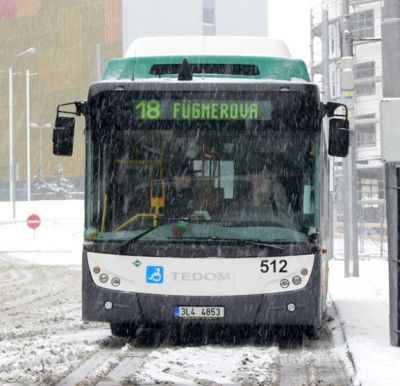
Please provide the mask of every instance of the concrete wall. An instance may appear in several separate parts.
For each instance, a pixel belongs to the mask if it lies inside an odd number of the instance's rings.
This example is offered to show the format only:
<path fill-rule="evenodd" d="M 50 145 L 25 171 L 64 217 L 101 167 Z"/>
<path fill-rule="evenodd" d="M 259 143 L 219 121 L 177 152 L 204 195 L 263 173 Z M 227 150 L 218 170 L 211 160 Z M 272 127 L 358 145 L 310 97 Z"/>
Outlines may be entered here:
<path fill-rule="evenodd" d="M 123 47 L 124 53 L 132 41 L 139 37 L 156 36 L 189 35 L 203 35 L 203 0 L 123 0 Z M 268 14 L 267 0 L 215 0 L 215 30 L 217 35 L 243 35 L 268 36 Z"/>
<path fill-rule="evenodd" d="M 201 35 L 203 30 L 202 27 L 202 0 L 145 0 L 141 1 L 137 0 L 123 0 L 123 50 L 124 53 L 132 41 L 139 37 L 162 36 L 187 35 Z"/>
<path fill-rule="evenodd" d="M 267 36 L 268 34 L 268 4 L 266 0 L 216 0 L 216 34 L 219 35 Z"/>

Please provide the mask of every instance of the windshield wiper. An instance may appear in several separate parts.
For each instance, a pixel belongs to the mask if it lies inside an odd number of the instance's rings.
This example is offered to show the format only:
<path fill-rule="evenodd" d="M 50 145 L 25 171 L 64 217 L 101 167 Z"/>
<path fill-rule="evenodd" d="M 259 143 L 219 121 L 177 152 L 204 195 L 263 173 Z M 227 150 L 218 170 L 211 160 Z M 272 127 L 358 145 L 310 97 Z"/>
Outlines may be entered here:
<path fill-rule="evenodd" d="M 206 241 L 210 243 L 214 243 L 218 244 L 225 243 L 232 243 L 242 245 L 250 245 L 262 247 L 268 247 L 280 250 L 284 250 L 284 247 L 278 245 L 267 243 L 261 240 L 255 239 L 247 239 L 225 238 L 220 238 L 212 236 L 207 237 L 181 237 L 174 239 L 180 241 L 178 240 L 187 241 Z"/>
<path fill-rule="evenodd" d="M 259 226 L 266 227 L 272 227 L 283 228 L 298 231 L 299 233 L 299 230 L 295 228 L 295 226 L 269 220 L 246 220 L 242 221 L 232 220 L 228 220 L 226 221 L 222 221 L 224 227 L 255 227 Z"/>
<path fill-rule="evenodd" d="M 223 220 L 225 221 L 222 221 L 224 227 L 243 227 L 260 226 L 281 227 L 285 227 L 285 225 L 284 224 L 273 221 L 267 220 L 242 220 L 244 221 L 238 220 Z"/>
<path fill-rule="evenodd" d="M 208 220 L 194 219 L 183 217 L 185 218 L 164 217 L 161 217 L 157 218 L 157 223 L 158 224 L 153 227 L 149 228 L 135 236 L 123 242 L 119 245 L 118 251 L 121 253 L 121 252 L 125 252 L 127 247 L 142 238 L 146 235 L 153 231 L 161 226 L 168 224 L 172 222 L 177 222 L 181 221 L 187 223 L 195 222 L 196 223 L 201 222 L 205 222 L 209 223 L 210 221 Z"/>

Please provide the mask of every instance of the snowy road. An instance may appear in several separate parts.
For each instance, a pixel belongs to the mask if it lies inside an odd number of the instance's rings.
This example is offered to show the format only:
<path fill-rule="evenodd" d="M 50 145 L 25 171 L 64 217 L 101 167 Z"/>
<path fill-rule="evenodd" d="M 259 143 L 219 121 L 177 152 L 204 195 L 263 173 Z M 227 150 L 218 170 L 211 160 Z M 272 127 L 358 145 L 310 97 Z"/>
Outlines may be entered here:
<path fill-rule="evenodd" d="M 217 385 L 222 384 L 261 385 L 351 385 L 353 367 L 348 357 L 341 330 L 335 317 L 322 332 L 320 340 L 280 338 L 277 342 L 276 337 L 268 335 L 264 343 L 255 342 L 254 338 L 230 333 L 222 340 L 218 332 L 207 344 L 195 333 L 183 344 L 174 333 L 164 335 L 159 331 L 144 331 L 133 341 L 111 337 L 107 324 L 84 324 L 80 318 L 80 271 L 77 267 L 37 265 L 19 259 L 20 253 L 0 254 L 0 384 L 43 385 L 151 385 L 155 384 L 176 385 Z M 335 313 L 332 306 L 330 312 Z"/>

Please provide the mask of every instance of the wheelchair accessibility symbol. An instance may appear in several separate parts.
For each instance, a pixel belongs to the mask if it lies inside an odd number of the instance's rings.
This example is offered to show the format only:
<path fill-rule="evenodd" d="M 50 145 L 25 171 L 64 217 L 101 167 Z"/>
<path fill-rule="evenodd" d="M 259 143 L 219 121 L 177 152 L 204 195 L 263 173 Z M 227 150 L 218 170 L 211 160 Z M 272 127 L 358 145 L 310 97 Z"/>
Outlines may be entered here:
<path fill-rule="evenodd" d="M 152 284 L 162 284 L 164 280 L 164 267 L 162 266 L 147 266 L 146 269 L 146 282 Z"/>

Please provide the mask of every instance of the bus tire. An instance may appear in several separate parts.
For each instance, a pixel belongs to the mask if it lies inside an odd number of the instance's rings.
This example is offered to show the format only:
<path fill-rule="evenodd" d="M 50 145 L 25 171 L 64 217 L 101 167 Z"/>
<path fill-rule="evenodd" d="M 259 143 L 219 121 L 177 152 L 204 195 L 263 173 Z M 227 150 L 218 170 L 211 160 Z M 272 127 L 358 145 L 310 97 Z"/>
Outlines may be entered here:
<path fill-rule="evenodd" d="M 304 326 L 304 333 L 307 338 L 311 340 L 315 340 L 319 339 L 320 336 L 319 332 L 319 328 L 316 326 L 310 325 L 306 325 L 308 326 Z"/>
<path fill-rule="evenodd" d="M 110 327 L 112 335 L 118 337 L 132 337 L 136 336 L 137 326 L 133 324 L 123 323 L 110 323 Z"/>

